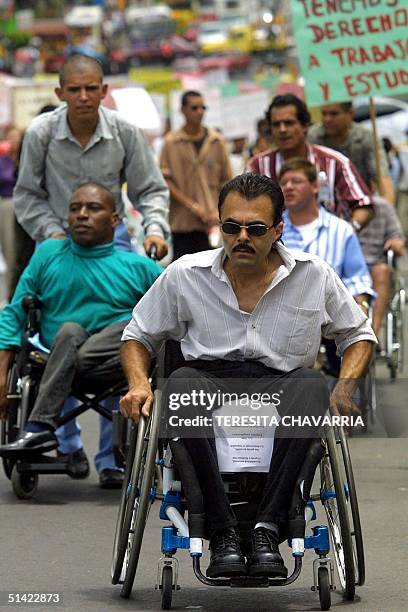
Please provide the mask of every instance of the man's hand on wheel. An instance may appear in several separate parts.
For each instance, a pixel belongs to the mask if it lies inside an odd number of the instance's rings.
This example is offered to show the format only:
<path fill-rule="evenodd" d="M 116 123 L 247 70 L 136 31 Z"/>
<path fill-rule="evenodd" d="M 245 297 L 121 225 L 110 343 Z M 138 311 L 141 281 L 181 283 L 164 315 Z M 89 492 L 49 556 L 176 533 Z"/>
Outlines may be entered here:
<path fill-rule="evenodd" d="M 145 238 L 144 243 L 144 248 L 146 253 L 148 253 L 150 249 L 153 245 L 156 246 L 157 252 L 157 259 L 160 260 L 165 257 L 168 251 L 168 247 L 166 241 L 160 236 L 156 235 L 152 235 Z"/>
<path fill-rule="evenodd" d="M 357 406 L 353 400 L 352 396 L 354 384 L 349 380 L 339 380 L 336 385 L 330 397 L 330 411 L 332 415 L 341 416 L 339 415 L 350 416 L 358 416 L 361 414 Z"/>
<path fill-rule="evenodd" d="M 141 413 L 145 418 L 149 416 L 153 403 L 154 397 L 150 386 L 147 387 L 139 386 L 135 389 L 130 389 L 120 401 L 120 407 L 122 412 L 125 416 L 133 419 L 137 423 L 139 422 Z"/>

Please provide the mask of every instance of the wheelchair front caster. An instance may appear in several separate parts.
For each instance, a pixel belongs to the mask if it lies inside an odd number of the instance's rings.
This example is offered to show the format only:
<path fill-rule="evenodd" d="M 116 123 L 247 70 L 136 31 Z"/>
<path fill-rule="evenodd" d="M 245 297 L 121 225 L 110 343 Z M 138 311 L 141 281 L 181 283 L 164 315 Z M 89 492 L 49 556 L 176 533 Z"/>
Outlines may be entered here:
<path fill-rule="evenodd" d="M 318 587 L 320 604 L 321 610 L 329 610 L 331 605 L 331 593 L 329 572 L 327 567 L 322 567 L 322 566 L 318 568 Z"/>
<path fill-rule="evenodd" d="M 164 565 L 162 573 L 162 599 L 161 608 L 164 610 L 170 610 L 171 608 L 173 589 L 173 574 L 172 567 L 168 565 Z"/>
<path fill-rule="evenodd" d="M 19 472 L 17 466 L 18 465 L 14 465 L 11 475 L 11 480 L 13 491 L 17 498 L 24 500 L 31 499 L 35 493 L 37 489 L 38 485 L 38 474 L 34 474 L 26 472 Z"/>

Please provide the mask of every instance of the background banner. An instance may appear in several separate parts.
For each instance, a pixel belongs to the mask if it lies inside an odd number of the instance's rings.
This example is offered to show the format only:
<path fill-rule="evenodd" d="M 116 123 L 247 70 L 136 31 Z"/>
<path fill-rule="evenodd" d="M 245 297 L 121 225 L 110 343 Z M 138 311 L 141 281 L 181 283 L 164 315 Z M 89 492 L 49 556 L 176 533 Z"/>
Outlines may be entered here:
<path fill-rule="evenodd" d="M 305 93 L 308 104 L 313 106 L 350 100 L 357 96 L 395 95 L 408 92 L 408 11 L 407 0 L 291 0 L 294 29 L 302 74 L 305 80 Z"/>

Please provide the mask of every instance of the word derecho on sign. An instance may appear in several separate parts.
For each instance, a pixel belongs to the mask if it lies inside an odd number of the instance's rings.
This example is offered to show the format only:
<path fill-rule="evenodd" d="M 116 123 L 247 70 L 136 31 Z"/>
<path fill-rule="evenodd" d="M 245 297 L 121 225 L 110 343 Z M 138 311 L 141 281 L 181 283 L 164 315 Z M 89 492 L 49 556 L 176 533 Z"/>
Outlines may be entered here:
<path fill-rule="evenodd" d="M 309 104 L 314 105 L 345 100 L 361 95 L 398 94 L 408 90 L 408 72 L 407 68 L 408 50 L 408 8 L 406 0 L 291 0 L 295 32 L 298 44 L 301 65 L 306 84 L 306 93 Z"/>

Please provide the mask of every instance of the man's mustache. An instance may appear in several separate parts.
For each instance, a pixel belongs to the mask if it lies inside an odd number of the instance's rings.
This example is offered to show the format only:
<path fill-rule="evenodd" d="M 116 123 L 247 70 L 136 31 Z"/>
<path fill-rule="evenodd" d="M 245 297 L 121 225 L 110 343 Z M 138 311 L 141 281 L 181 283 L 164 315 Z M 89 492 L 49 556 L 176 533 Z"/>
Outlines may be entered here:
<path fill-rule="evenodd" d="M 243 252 L 254 253 L 255 251 L 250 245 L 246 243 L 236 245 L 233 249 L 233 252 Z"/>

